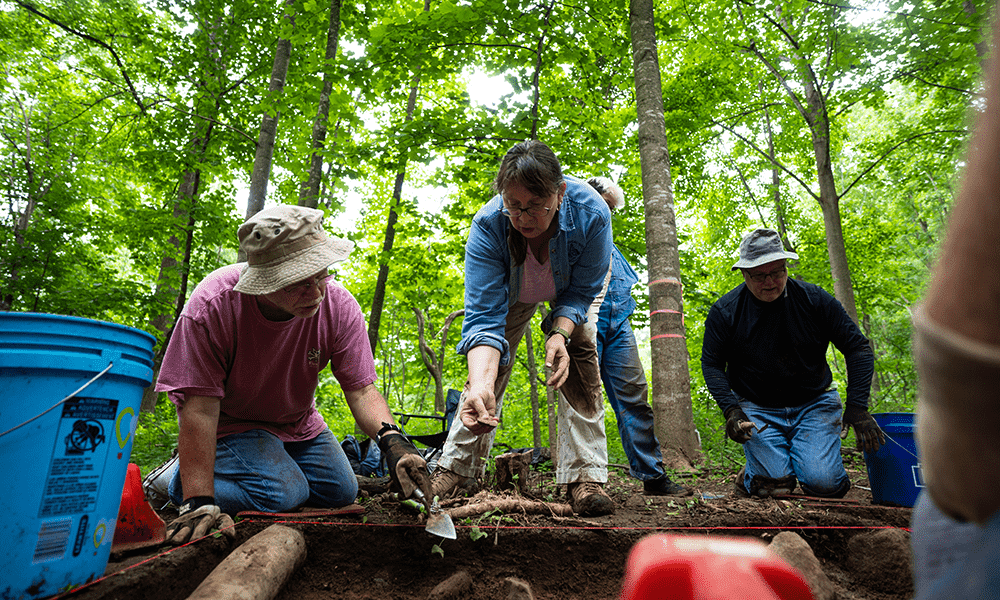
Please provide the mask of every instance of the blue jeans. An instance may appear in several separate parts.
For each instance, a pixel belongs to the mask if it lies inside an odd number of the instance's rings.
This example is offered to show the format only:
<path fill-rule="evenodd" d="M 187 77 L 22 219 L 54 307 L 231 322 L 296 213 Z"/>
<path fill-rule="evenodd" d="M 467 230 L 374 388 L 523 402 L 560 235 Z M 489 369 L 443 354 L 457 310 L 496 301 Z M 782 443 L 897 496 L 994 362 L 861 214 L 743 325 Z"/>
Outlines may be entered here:
<path fill-rule="evenodd" d="M 217 442 L 214 479 L 215 501 L 224 513 L 235 514 L 246 510 L 266 512 L 286 512 L 305 505 L 318 508 L 332 508 L 345 506 L 355 501 L 359 489 L 356 476 L 339 442 L 330 430 L 326 429 L 318 436 L 310 440 L 295 442 L 283 442 L 273 434 L 262 430 L 252 430 L 220 438 Z M 184 499 L 179 470 L 171 478 L 168 490 L 172 501 L 179 507 Z"/>
<path fill-rule="evenodd" d="M 925 491 L 920 496 L 911 516 L 911 544 L 914 560 L 915 600 L 942 600 L 956 598 L 975 600 L 991 600 L 1000 597 L 1000 513 L 994 514 L 985 525 L 958 522 L 941 513 Z"/>
<path fill-rule="evenodd" d="M 830 390 L 823 393 L 812 402 L 802 406 L 786 408 L 771 408 L 759 406 L 740 398 L 740 406 L 749 419 L 759 427 L 770 426 L 762 432 L 755 431 L 753 437 L 743 445 L 746 463 L 743 485 L 748 491 L 754 476 L 779 480 L 794 474 L 806 495 L 841 497 L 850 488 L 850 482 L 842 462 L 840 434 L 842 415 L 841 400 L 836 390 Z"/>
<path fill-rule="evenodd" d="M 599 359 L 601 379 L 610 404 L 614 411 L 623 448 L 629 462 L 631 475 L 643 482 L 664 476 L 660 446 L 655 436 L 653 412 L 648 403 L 648 386 L 633 332 L 627 319 L 616 329 L 610 330 L 607 311 L 602 310 L 599 315 L 597 331 L 597 351 Z"/>

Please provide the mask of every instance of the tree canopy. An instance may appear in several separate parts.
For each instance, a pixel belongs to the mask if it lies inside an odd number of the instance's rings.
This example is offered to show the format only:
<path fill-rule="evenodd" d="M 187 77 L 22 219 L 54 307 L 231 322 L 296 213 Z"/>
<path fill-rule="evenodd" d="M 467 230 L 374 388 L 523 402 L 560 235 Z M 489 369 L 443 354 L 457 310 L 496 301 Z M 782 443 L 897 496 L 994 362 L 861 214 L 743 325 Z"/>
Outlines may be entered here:
<path fill-rule="evenodd" d="M 297 203 L 318 156 L 321 175 L 311 198 L 326 212 L 330 230 L 357 243 L 351 259 L 337 267 L 338 276 L 366 310 L 372 305 L 380 265 L 388 265 L 376 353 L 383 391 L 395 410 L 433 412 L 436 380 L 422 360 L 417 327 L 431 338 L 463 303 L 463 253 L 471 217 L 491 195 L 492 176 L 504 151 L 518 141 L 535 137 L 554 147 L 568 175 L 609 175 L 625 189 L 628 205 L 614 216 L 615 242 L 640 273 L 649 273 L 628 3 L 621 0 L 457 0 L 252 2 L 245 0 L 0 0 L 0 187 L 0 309 L 84 316 L 139 327 L 157 335 L 162 345 L 182 302 L 205 273 L 236 260 L 236 228 L 244 218 L 262 120 L 277 119 L 264 204 Z M 961 173 L 969 113 L 982 107 L 979 77 L 987 46 L 988 5 L 889 0 L 883 2 L 660 0 L 654 6 L 665 128 L 676 217 L 686 339 L 696 421 L 704 446 L 722 445 L 721 420 L 703 384 L 699 365 L 702 323 L 711 303 L 740 282 L 730 269 L 741 235 L 758 226 L 774 227 L 800 256 L 790 274 L 823 286 L 852 309 L 877 352 L 875 410 L 913 407 L 916 380 L 910 355 L 909 309 L 918 299 Z M 445 332 L 447 356 L 439 357 L 443 387 L 462 388 L 465 360 L 454 352 L 460 326 Z M 530 446 L 530 419 L 507 418 L 501 442 Z M 632 290 L 640 304 L 632 325 L 640 331 L 649 324 L 649 293 L 645 279 Z M 287 43 L 288 68 L 280 90 L 271 81 L 277 47 Z M 329 104 L 324 142 L 315 148 L 313 130 L 322 96 Z M 527 369 L 515 369 L 510 395 L 528 397 Z M 391 209 L 396 217 L 391 250 L 384 243 Z M 336 394 L 328 391 L 328 419 L 337 419 Z M 507 409 L 526 413 L 525 402 L 510 401 Z M 405 173 L 398 199 L 393 198 L 395 179 Z"/>

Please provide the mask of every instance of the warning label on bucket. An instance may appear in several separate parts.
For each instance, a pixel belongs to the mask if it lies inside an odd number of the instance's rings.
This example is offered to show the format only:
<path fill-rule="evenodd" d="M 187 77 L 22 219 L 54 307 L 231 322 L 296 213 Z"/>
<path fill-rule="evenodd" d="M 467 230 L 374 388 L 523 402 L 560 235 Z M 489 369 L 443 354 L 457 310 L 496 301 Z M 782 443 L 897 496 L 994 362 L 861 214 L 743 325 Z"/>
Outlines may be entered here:
<path fill-rule="evenodd" d="M 108 437 L 114 430 L 118 401 L 99 398 L 71 398 L 64 403 L 58 433 L 50 462 L 40 509 L 38 517 L 49 517 L 90 512 L 96 510 L 103 470 L 110 446 Z"/>

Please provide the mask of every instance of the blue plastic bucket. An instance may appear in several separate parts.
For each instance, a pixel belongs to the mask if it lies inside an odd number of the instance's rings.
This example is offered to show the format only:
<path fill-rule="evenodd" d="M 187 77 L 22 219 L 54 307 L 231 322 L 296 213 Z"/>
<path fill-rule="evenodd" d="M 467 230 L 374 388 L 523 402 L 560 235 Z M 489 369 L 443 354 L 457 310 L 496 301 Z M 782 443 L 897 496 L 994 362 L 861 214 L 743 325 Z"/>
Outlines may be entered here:
<path fill-rule="evenodd" d="M 109 558 L 143 392 L 152 379 L 154 337 L 140 330 L 100 321 L 47 314 L 0 312 L 0 479 L 4 488 L 0 505 L 0 599 L 42 598 L 64 591 L 103 576 Z"/>
<path fill-rule="evenodd" d="M 874 452 L 865 451 L 865 460 L 874 503 L 906 507 L 913 507 L 924 484 L 916 446 L 914 413 L 876 413 L 872 415 L 886 436 L 886 444 Z"/>

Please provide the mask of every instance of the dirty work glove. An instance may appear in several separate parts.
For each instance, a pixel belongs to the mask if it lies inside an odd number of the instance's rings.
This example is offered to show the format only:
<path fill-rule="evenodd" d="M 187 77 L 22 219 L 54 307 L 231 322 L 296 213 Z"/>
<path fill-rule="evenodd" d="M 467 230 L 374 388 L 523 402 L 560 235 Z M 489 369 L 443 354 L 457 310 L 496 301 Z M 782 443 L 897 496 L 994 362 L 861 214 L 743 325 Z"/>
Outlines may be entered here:
<path fill-rule="evenodd" d="M 844 412 L 842 422 L 841 439 L 845 439 L 848 433 L 849 427 L 853 426 L 856 439 L 856 446 L 859 451 L 863 450 L 875 452 L 885 443 L 885 436 L 874 419 L 865 408 L 847 405 Z"/>
<path fill-rule="evenodd" d="M 391 487 L 401 491 L 403 498 L 408 498 L 416 487 L 426 490 L 430 488 L 430 480 L 425 461 L 407 437 L 401 434 L 384 435 L 381 431 L 378 438 L 379 449 L 386 458 L 389 473 L 392 483 Z"/>
<path fill-rule="evenodd" d="M 227 538 L 234 540 L 236 536 L 232 518 L 228 514 L 222 513 L 220 508 L 216 505 L 213 497 L 205 496 L 200 496 L 187 499 L 180 508 L 179 515 L 166 529 L 165 536 L 165 543 L 176 545 L 180 545 L 202 537 L 209 533 L 212 529 L 220 529 Z"/>
<path fill-rule="evenodd" d="M 753 425 L 745 413 L 738 407 L 732 407 L 725 412 L 726 422 L 726 433 L 729 438 L 740 444 L 746 443 L 752 436 L 751 430 Z"/>

